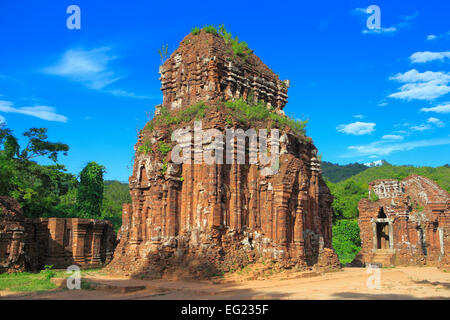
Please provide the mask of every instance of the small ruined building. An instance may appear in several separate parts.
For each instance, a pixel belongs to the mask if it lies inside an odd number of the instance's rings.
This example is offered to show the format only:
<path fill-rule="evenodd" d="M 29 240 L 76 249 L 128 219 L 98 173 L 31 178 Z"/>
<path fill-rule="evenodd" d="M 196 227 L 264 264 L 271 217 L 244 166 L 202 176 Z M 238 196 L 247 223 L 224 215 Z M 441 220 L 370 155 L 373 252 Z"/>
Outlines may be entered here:
<path fill-rule="evenodd" d="M 359 224 L 362 243 L 362 249 L 355 259 L 354 263 L 380 263 L 384 265 L 404 265 L 417 264 L 448 265 L 450 249 L 450 198 L 448 193 L 431 180 L 417 175 L 412 175 L 401 181 L 395 180 L 376 180 L 369 184 L 369 199 L 362 199 L 359 203 Z"/>
<path fill-rule="evenodd" d="M 232 164 L 180 163 L 172 162 L 171 151 L 164 155 L 159 149 L 160 144 L 174 146 L 171 135 L 177 128 L 186 128 L 191 134 L 194 120 L 187 117 L 180 123 L 164 124 L 164 117 L 172 116 L 201 101 L 210 108 L 202 120 L 203 130 L 214 129 L 224 132 L 228 128 L 248 130 L 256 124 L 237 122 L 232 113 L 225 113 L 223 101 L 241 99 L 263 101 L 268 110 L 281 117 L 285 117 L 282 109 L 286 103 L 289 81 L 282 81 L 252 52 L 246 59 L 234 54 L 230 44 L 225 42 L 223 37 L 202 31 L 198 35 L 190 34 L 185 37 L 178 48 L 160 68 L 163 97 L 163 104 L 156 107 L 155 118 L 142 130 L 137 143 L 133 171 L 129 181 L 132 204 L 124 205 L 120 242 L 108 269 L 134 275 L 157 277 L 181 270 L 199 277 L 239 268 L 258 259 L 270 259 L 285 267 L 318 265 L 339 266 L 337 256 L 331 248 L 332 236 L 332 196 L 322 177 L 316 148 L 308 137 L 298 135 L 286 128 L 280 131 L 279 140 L 272 142 L 280 145 L 279 173 L 262 175 L 263 164 Z M 200 149 L 195 147 L 194 139 L 188 138 L 183 144 L 183 149 L 192 147 L 192 159 L 210 146 L 212 139 L 203 138 Z M 269 120 L 262 120 L 260 128 L 271 128 Z M 237 153 L 246 151 L 238 148 Z"/>
<path fill-rule="evenodd" d="M 101 266 L 110 262 L 113 255 L 115 243 L 115 235 L 110 222 L 90 219 L 64 218 L 27 218 L 23 216 L 20 206 L 14 199 L 7 197 L 0 197 L 0 272 L 31 271 L 41 270 L 45 265 L 52 265 L 56 268 L 65 268 L 71 265 L 77 265 L 83 267 L 92 267 Z"/>

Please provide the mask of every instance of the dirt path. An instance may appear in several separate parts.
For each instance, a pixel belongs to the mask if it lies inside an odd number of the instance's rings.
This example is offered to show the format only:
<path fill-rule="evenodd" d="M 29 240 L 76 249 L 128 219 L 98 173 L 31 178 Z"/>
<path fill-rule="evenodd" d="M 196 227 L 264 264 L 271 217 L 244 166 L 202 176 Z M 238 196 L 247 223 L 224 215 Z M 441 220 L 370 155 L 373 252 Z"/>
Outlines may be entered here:
<path fill-rule="evenodd" d="M 398 268 L 380 270 L 380 289 L 371 289 L 367 287 L 367 281 L 370 276 L 365 268 L 345 268 L 341 271 L 319 275 L 312 273 L 294 273 L 274 275 L 266 279 L 246 280 L 236 274 L 219 281 L 195 281 L 139 280 L 101 275 L 89 276 L 88 280 L 101 285 L 97 290 L 59 290 L 42 293 L 22 294 L 0 291 L 0 299 L 149 299 L 284 299 L 431 299 L 450 299 L 450 274 L 431 267 L 396 267 Z"/>

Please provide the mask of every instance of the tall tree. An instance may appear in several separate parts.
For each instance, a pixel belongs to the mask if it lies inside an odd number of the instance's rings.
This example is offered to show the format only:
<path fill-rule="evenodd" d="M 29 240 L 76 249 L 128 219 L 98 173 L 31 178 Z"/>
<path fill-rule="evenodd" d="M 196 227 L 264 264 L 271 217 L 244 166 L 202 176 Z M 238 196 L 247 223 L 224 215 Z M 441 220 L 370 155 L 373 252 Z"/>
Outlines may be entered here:
<path fill-rule="evenodd" d="M 69 189 L 76 184 L 76 180 L 74 176 L 66 173 L 65 167 L 56 163 L 59 154 L 62 153 L 66 155 L 69 148 L 66 144 L 49 142 L 46 128 L 32 128 L 23 134 L 28 140 L 25 148 L 21 149 L 17 139 L 13 134 L 11 130 L 3 126 L 0 126 L 0 195 L 10 196 L 19 201 L 26 216 L 39 217 L 52 214 L 55 207 L 60 201 L 60 197 L 68 192 Z M 44 166 L 30 160 L 40 156 L 46 156 L 54 161 L 55 165 Z"/>
<path fill-rule="evenodd" d="M 101 215 L 101 211 L 103 199 L 104 185 L 103 176 L 105 172 L 105 167 L 100 165 L 95 162 L 89 162 L 80 173 L 80 181 L 77 198 L 78 211 L 80 216 L 86 218 L 99 218 Z"/>

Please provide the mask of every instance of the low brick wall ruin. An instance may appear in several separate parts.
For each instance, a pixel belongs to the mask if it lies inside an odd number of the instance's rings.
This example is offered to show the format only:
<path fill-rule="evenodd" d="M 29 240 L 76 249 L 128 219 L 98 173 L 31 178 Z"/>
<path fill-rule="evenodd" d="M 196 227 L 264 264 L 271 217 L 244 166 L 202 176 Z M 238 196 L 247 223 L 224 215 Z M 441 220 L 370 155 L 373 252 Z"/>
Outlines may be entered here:
<path fill-rule="evenodd" d="M 7 197 L 0 197 L 0 272 L 29 271 L 41 270 L 45 265 L 54 265 L 54 268 L 65 268 L 71 265 L 78 265 L 82 267 L 93 267 L 105 265 L 112 260 L 116 239 L 111 222 L 91 219 L 65 218 L 37 218 L 33 219 L 24 217 L 18 204 L 15 200 Z"/>

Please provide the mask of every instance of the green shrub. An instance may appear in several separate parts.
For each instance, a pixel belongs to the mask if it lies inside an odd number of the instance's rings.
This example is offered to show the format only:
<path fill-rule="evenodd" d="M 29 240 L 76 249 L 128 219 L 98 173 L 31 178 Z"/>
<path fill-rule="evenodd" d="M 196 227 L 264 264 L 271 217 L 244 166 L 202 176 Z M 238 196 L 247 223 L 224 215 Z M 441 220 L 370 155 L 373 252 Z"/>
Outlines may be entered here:
<path fill-rule="evenodd" d="M 154 129 L 154 123 L 155 122 L 151 121 L 149 122 L 148 122 L 144 128 L 146 130 L 150 132 L 152 132 Z"/>
<path fill-rule="evenodd" d="M 369 200 L 372 202 L 378 201 L 379 199 L 378 195 L 374 192 L 373 191 L 369 192 Z"/>
<path fill-rule="evenodd" d="M 206 25 L 201 29 L 208 33 L 217 34 L 218 34 L 217 29 L 214 25 Z"/>
<path fill-rule="evenodd" d="M 232 49 L 234 54 L 241 57 L 245 60 L 247 60 L 251 52 L 252 51 L 248 48 L 248 44 L 245 42 L 239 42 L 239 38 L 236 36 L 233 40 L 233 37 L 231 33 L 227 31 L 224 25 L 223 24 L 219 26 L 219 30 L 218 34 L 223 37 L 224 40 L 226 44 L 227 44 L 231 43 Z"/>
<path fill-rule="evenodd" d="M 285 116 L 282 116 L 270 111 L 266 106 L 264 102 L 260 101 L 255 104 L 250 103 L 250 104 L 241 98 L 234 101 L 229 101 L 225 102 L 225 106 L 231 109 L 233 113 L 241 123 L 248 123 L 254 121 L 260 121 L 269 119 L 276 123 L 281 130 L 287 127 L 291 128 L 294 132 L 302 136 L 306 134 L 305 128 L 308 120 L 304 121 L 295 120 Z"/>
<path fill-rule="evenodd" d="M 138 151 L 142 153 L 145 153 L 146 155 L 153 152 L 152 146 L 150 140 L 145 140 L 143 144 L 138 147 Z"/>
<path fill-rule="evenodd" d="M 195 27 L 191 28 L 191 33 L 194 35 L 198 35 L 200 32 L 200 28 L 198 27 Z"/>
<path fill-rule="evenodd" d="M 162 155 L 165 156 L 172 150 L 172 146 L 171 145 L 164 142 L 165 141 L 160 141 L 158 144 L 159 150 Z"/>
<path fill-rule="evenodd" d="M 173 124 L 178 124 L 182 122 L 186 122 L 194 119 L 198 120 L 204 118 L 209 107 L 201 101 L 190 106 L 183 110 L 176 112 L 171 112 L 164 106 L 160 106 L 160 115 L 155 118 L 155 119 L 151 121 L 155 123 L 152 126 L 152 131 L 155 124 L 169 126 Z"/>
<path fill-rule="evenodd" d="M 194 118 L 198 120 L 204 118 L 209 107 L 205 105 L 204 102 L 200 101 L 193 105 L 192 105 L 185 109 L 180 111 L 178 115 L 179 121 L 190 119 L 188 120 L 194 119 Z"/>
<path fill-rule="evenodd" d="M 53 279 L 52 278 L 57 274 L 51 269 L 55 266 L 53 265 L 45 265 L 44 268 L 45 269 L 40 272 L 44 275 L 47 280 Z"/>
<path fill-rule="evenodd" d="M 161 170 L 161 174 L 164 175 L 166 174 L 168 166 L 168 161 L 165 159 L 163 159 L 162 167 Z"/>
<path fill-rule="evenodd" d="M 332 228 L 332 232 L 333 236 L 332 240 L 332 244 L 342 264 L 349 263 L 352 261 L 361 248 L 360 232 L 358 224 L 356 220 L 338 220 Z"/>

